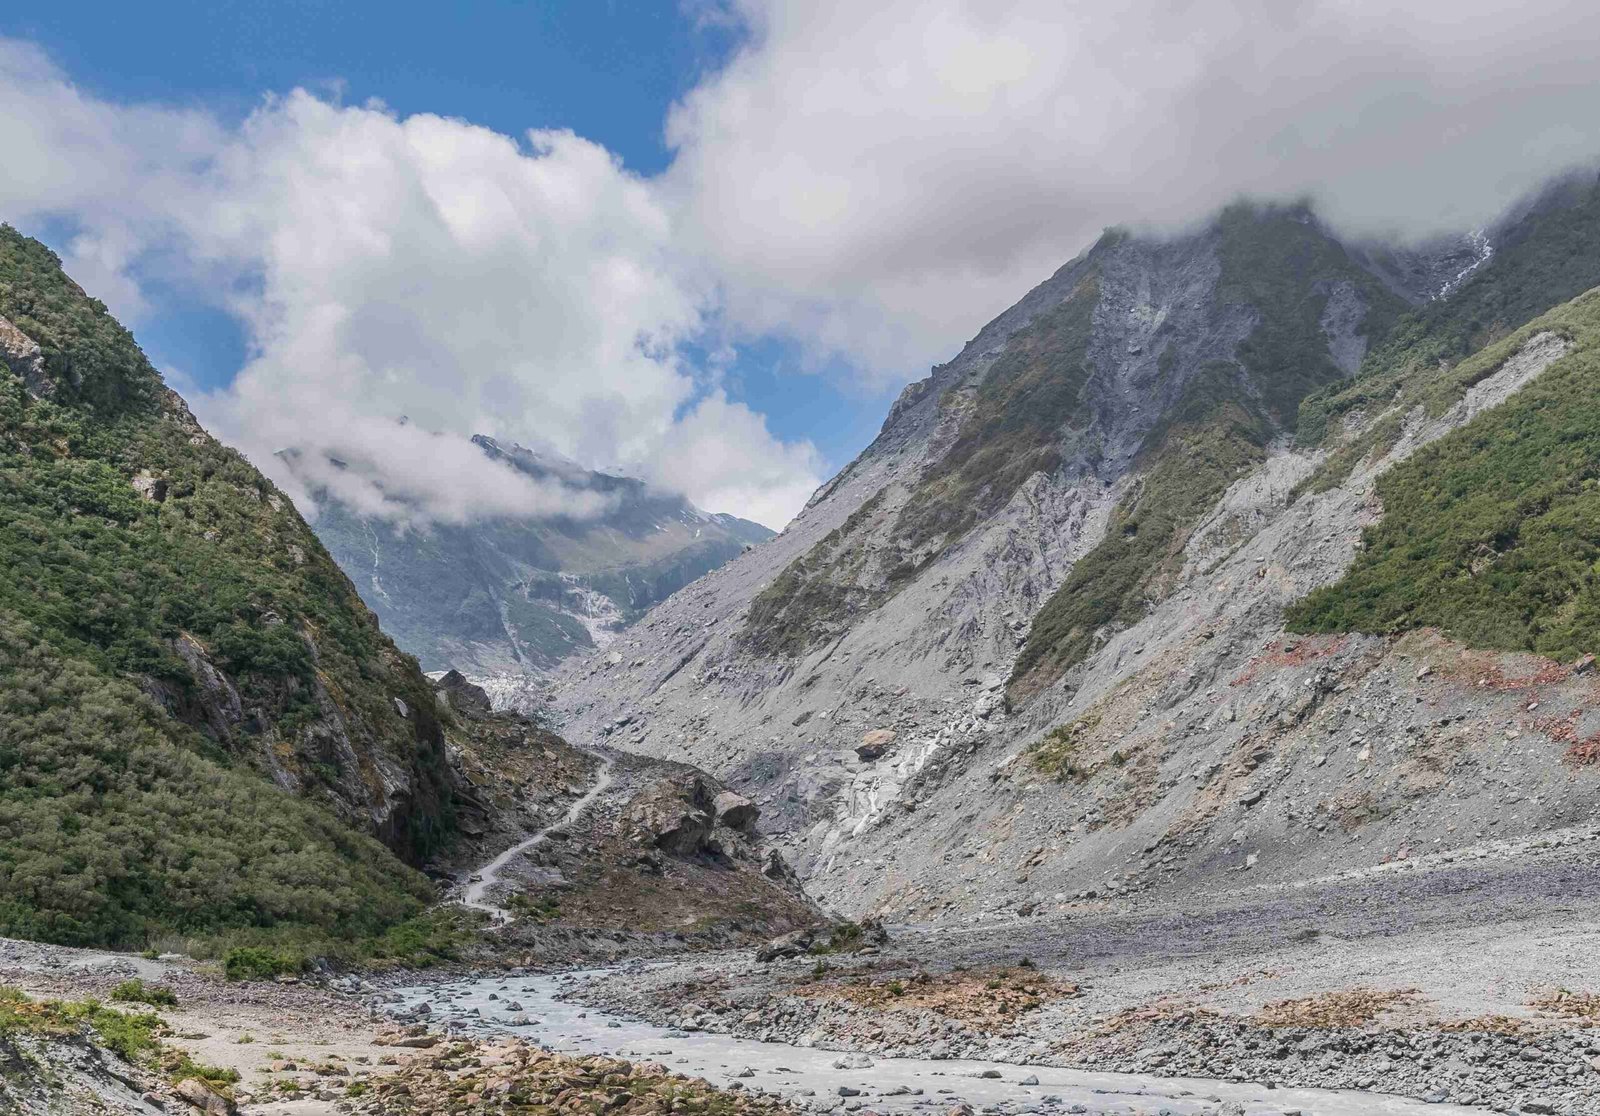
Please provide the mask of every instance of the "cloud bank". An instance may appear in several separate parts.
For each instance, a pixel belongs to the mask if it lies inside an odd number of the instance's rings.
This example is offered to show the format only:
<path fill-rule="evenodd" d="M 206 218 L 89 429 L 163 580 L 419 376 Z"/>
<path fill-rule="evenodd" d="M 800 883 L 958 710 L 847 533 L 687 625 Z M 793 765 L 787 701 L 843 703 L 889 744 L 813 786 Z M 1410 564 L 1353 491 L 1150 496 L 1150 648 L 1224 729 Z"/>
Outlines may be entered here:
<path fill-rule="evenodd" d="M 535 484 L 485 459 L 464 441 L 474 431 L 543 443 L 589 466 L 624 465 L 713 509 L 782 525 L 821 479 L 815 450 L 774 437 L 761 414 L 726 393 L 716 367 L 683 358 L 748 338 L 784 336 L 879 388 L 920 375 L 1112 223 L 1171 229 L 1240 196 L 1314 195 L 1326 216 L 1354 231 L 1416 235 L 1479 225 L 1552 174 L 1600 154 L 1600 83 L 1592 78 L 1600 10 L 1556 0 L 1532 0 L 1513 9 L 1481 0 L 1397 5 L 1369 0 L 1136 0 L 1109 7 L 1040 0 L 728 0 L 698 5 L 700 15 L 743 27 L 742 47 L 673 107 L 663 124 L 675 159 L 656 179 L 633 176 L 599 145 L 559 129 L 507 137 L 462 121 L 341 103 L 300 91 L 269 97 L 240 125 L 183 109 L 98 102 L 26 44 L 0 42 L 0 217 L 70 219 L 79 232 L 65 248 L 70 270 L 125 315 L 144 311 L 139 279 L 155 275 L 223 304 L 247 326 L 251 356 L 229 389 L 196 402 L 203 417 L 265 466 L 272 450 L 291 443 L 347 462 L 303 478 L 374 514 L 455 520 L 497 514 L 586 513 L 585 494 Z"/>
<path fill-rule="evenodd" d="M 1192 221 L 1240 195 L 1315 197 L 1326 217 L 1364 232 L 1420 234 L 1480 225 L 1553 173 L 1600 154 L 1600 89 L 1593 63 L 1600 8 L 1554 0 L 1507 5 L 1480 0 L 1394 4 L 1384 0 L 1133 0 L 1115 4 L 1064 4 L 1054 0 L 731 0 L 716 11 L 749 31 L 745 48 L 675 107 L 667 127 L 678 157 L 665 182 L 682 214 L 683 232 L 713 263 L 732 319 L 752 332 L 784 331 L 836 349 L 867 374 L 901 379 L 949 356 L 986 321 L 1116 223 L 1168 227 Z"/>
<path fill-rule="evenodd" d="M 9 220 L 65 215 L 81 230 L 66 247 L 68 269 L 121 313 L 137 318 L 144 307 L 132 275 L 159 273 L 228 308 L 246 327 L 251 356 L 227 389 L 192 399 L 198 414 L 308 505 L 308 492 L 324 490 L 365 513 L 417 521 L 596 513 L 605 506 L 588 492 L 532 479 L 486 457 L 466 439 L 478 432 L 542 443 L 587 465 L 619 465 L 703 504 L 782 526 L 822 478 L 814 449 L 774 438 L 761 417 L 681 360 L 679 347 L 704 333 L 710 294 L 679 241 L 656 189 L 628 172 L 602 147 L 562 130 L 533 131 L 518 140 L 461 121 L 424 114 L 400 118 L 380 105 L 343 106 L 300 91 L 268 99 L 238 127 L 228 129 L 200 114 L 109 105 L 87 98 L 35 51 L 12 44 L 0 50 L 0 146 L 31 169 L 0 186 L 0 210 Z M 292 470 L 274 452 L 287 446 L 299 450 Z"/>

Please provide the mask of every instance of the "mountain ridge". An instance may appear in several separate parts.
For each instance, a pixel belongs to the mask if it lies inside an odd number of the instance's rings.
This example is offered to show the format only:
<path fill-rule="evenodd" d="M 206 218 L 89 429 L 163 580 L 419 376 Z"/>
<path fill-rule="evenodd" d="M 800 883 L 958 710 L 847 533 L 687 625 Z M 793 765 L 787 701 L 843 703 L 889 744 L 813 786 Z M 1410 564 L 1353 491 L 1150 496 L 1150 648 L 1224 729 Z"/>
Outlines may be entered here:
<path fill-rule="evenodd" d="M 485 455 L 537 480 L 556 480 L 567 488 L 602 495 L 610 506 L 593 517 L 496 518 L 463 525 L 441 524 L 404 528 L 387 519 L 361 516 L 333 498 L 313 493 L 320 507 L 312 526 L 389 632 L 429 670 L 459 669 L 480 678 L 547 675 L 567 656 L 603 646 L 653 604 L 773 533 L 768 528 L 730 515 L 703 512 L 683 497 L 656 489 L 638 479 L 586 469 L 559 456 L 477 434 L 471 439 Z"/>
<path fill-rule="evenodd" d="M 59 259 L 42 245 L 0 225 L 0 339 L 6 355 L 0 410 L 0 547 L 9 575 L 0 587 L 0 621 L 5 629 L 0 748 L 0 922 L 8 931 L 79 942 L 138 942 L 165 931 L 215 932 L 280 925 L 368 933 L 422 909 L 423 879 L 384 851 L 417 865 L 450 836 L 454 807 L 443 732 L 426 679 L 383 636 L 345 578 L 285 498 L 239 455 L 209 437 L 101 304 L 63 274 Z"/>
<path fill-rule="evenodd" d="M 1357 495 L 1375 459 L 1392 463 L 1414 436 L 1403 384 L 1439 396 L 1427 422 L 1469 422 L 1461 393 L 1440 394 L 1427 370 L 1510 334 L 1523 307 L 1545 310 L 1600 282 L 1600 265 L 1562 245 L 1594 235 L 1594 185 L 1579 182 L 1496 225 L 1490 253 L 1441 301 L 1436 283 L 1487 253 L 1465 237 L 1439 242 L 1433 264 L 1412 258 L 1409 306 L 1370 263 L 1372 248 L 1316 247 L 1314 266 L 1296 268 L 1295 238 L 1331 238 L 1302 207 L 1258 208 L 1279 225 L 1245 273 L 1283 301 L 1278 310 L 1227 296 L 1218 254 L 1221 226 L 1147 247 L 1113 235 L 1059 271 L 898 400 L 875 443 L 824 487 L 783 535 L 659 605 L 624 641 L 622 660 L 569 663 L 555 687 L 553 705 L 572 733 L 703 765 L 756 799 L 810 886 L 847 909 L 899 917 L 964 917 L 1003 906 L 1013 887 L 996 877 L 972 887 L 951 874 L 966 856 L 1023 856 L 1011 834 L 1053 834 L 1023 806 L 1025 753 L 1108 687 L 1147 693 L 1137 633 L 1174 608 L 1195 612 L 1210 563 L 1239 561 L 1249 540 L 1328 485 L 1332 538 L 1353 547 L 1368 514 Z M 1091 268 L 1100 270 L 1086 378 L 1104 418 L 1061 428 L 1060 465 L 1024 476 L 997 511 L 930 547 L 901 586 L 888 576 L 902 558 L 896 516 L 958 440 L 977 388 L 1047 310 L 1069 302 Z M 1084 793 L 1108 803 L 1127 798 L 1109 832 L 1103 819 L 1079 852 L 1048 854 L 1038 874 L 1099 881 L 1101 868 L 1170 812 L 1173 743 L 1152 750 L 1137 774 L 1165 790 L 1116 789 L 1130 750 L 1099 743 L 1115 722 L 1125 734 L 1141 723 L 1118 712 L 1067 735 L 1085 742 Z M 1283 621 L 1278 592 L 1252 606 L 1250 582 L 1230 579 L 1225 591 L 1242 609 L 1233 640 L 1187 619 L 1177 626 L 1212 673 L 1250 648 L 1276 662 Z M 1229 416 L 1221 428 L 1178 424 L 1185 392 L 1210 377 L 1226 361 L 1225 391 L 1200 394 Z M 819 625 L 802 616 L 797 640 L 751 640 L 749 630 L 778 621 L 808 592 L 824 602 Z M 1520 371 L 1508 381 L 1492 366 L 1484 382 L 1523 384 L 1562 355 L 1536 347 L 1506 359 Z M 1067 648 L 1048 671 L 1006 678 L 1029 643 Z M 1082 621 L 1053 625 L 1046 605 L 1083 570 L 1068 603 L 1101 609 Z M 1129 561 L 1085 562 L 1100 549 L 1138 538 L 1154 527 L 1154 545 Z M 1280 400 L 1254 386 L 1250 360 L 1292 368 L 1295 379 L 1272 378 Z M 1190 887 L 1220 871 L 1223 840 L 1181 879 Z M 1146 507 L 1163 462 L 1182 498 Z M 1314 568 L 1333 580 L 1354 551 L 1329 550 Z M 1219 745 L 1245 717 L 1191 729 Z M 1384 825 L 1356 835 L 1346 855 L 1365 858 Z M 1190 699 L 1157 688 L 1146 701 L 1156 708 Z M 1163 260 L 1159 276 L 1137 265 L 1143 251 Z M 1192 823 L 1209 843 L 1216 812 Z M 1562 781 L 1560 761 L 1530 778 Z M 1323 353 L 1309 378 L 1301 353 Z M 1385 319 L 1362 331 L 1374 305 Z M 947 889 L 952 908 L 931 899 Z"/>

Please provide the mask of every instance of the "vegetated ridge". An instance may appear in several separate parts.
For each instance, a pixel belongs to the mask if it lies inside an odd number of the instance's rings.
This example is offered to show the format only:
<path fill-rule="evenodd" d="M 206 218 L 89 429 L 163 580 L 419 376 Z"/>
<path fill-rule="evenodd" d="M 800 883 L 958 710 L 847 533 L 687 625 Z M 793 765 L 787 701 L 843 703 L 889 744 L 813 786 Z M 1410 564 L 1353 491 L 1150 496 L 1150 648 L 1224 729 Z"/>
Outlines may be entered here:
<path fill-rule="evenodd" d="M 395 858 L 417 864 L 450 835 L 453 808 L 442 733 L 429 687 L 411 659 L 396 650 L 288 501 L 245 460 L 207 435 L 104 307 L 69 280 L 48 248 L 0 226 L 0 558 L 7 572 L 0 596 L 0 931 L 66 942 L 131 944 L 168 931 L 200 933 L 287 924 L 366 933 L 421 909 L 425 882 Z"/>

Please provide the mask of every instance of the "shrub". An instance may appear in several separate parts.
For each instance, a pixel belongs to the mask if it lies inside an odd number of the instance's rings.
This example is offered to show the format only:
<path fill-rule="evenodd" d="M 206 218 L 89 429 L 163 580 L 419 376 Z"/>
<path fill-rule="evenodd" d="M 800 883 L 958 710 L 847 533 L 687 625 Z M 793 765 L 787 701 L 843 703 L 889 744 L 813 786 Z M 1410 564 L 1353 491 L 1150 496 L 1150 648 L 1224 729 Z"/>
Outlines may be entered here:
<path fill-rule="evenodd" d="M 128 1062 L 141 1065 L 159 1050 L 157 1034 L 161 1025 L 160 1018 L 151 1012 L 126 1013 L 105 1007 L 93 1000 L 74 1002 L 52 1001 L 34 1002 L 17 988 L 0 986 L 0 1037 L 15 1032 L 64 1035 L 77 1033 L 88 1027 L 102 1046 Z"/>
<path fill-rule="evenodd" d="M 224 972 L 227 979 L 233 981 L 270 980 L 280 975 L 298 974 L 308 968 L 305 956 L 291 952 L 260 947 L 244 946 L 230 949 L 223 958 Z"/>
<path fill-rule="evenodd" d="M 114 1001 L 145 1003 L 154 1006 L 176 1006 L 178 1002 L 176 994 L 168 987 L 161 985 L 146 985 L 142 979 L 135 978 L 123 982 L 114 988 L 109 997 Z"/>
<path fill-rule="evenodd" d="M 226 1087 L 236 1083 L 241 1079 L 237 1070 L 194 1062 L 187 1054 L 176 1054 L 168 1058 L 163 1067 L 171 1081 L 175 1084 L 188 1079 L 196 1079 L 214 1088 L 226 1091 Z"/>

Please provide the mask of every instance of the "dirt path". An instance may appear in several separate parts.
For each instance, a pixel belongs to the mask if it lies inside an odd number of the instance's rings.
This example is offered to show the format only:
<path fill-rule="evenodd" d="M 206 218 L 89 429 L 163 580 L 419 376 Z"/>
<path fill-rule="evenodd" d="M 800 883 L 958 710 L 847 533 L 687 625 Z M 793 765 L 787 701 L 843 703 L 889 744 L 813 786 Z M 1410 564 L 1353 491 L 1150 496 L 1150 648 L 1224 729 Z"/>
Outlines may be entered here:
<path fill-rule="evenodd" d="M 510 847 L 470 874 L 468 885 L 460 900 L 463 905 L 489 913 L 497 923 L 509 922 L 510 912 L 489 898 L 490 891 L 498 884 L 500 875 L 511 861 L 545 842 L 553 831 L 572 825 L 611 786 L 613 761 L 605 756 L 590 752 L 600 762 L 595 782 L 585 794 L 574 802 L 558 821 L 542 829 L 532 836 Z"/>

